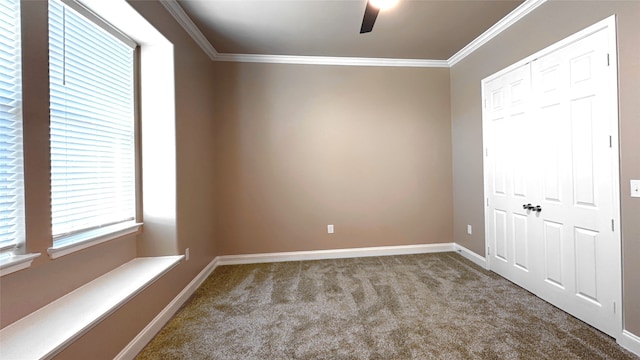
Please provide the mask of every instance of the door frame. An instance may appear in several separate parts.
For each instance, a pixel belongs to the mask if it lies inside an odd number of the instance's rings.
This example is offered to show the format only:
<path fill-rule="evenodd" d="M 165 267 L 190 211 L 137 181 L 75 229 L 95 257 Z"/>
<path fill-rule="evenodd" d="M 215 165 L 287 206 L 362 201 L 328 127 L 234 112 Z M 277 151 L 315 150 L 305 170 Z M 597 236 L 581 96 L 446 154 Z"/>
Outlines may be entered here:
<path fill-rule="evenodd" d="M 619 330 L 616 335 L 616 339 L 620 339 L 624 328 L 623 319 L 622 276 L 622 254 L 621 217 L 620 170 L 619 121 L 617 44 L 616 35 L 616 16 L 612 15 L 535 53 L 481 80 L 481 95 L 483 146 L 483 191 L 485 234 L 485 268 L 491 271 L 490 234 L 489 198 L 490 192 L 490 170 L 487 166 L 487 159 L 489 139 L 486 99 L 485 84 L 515 69 L 597 32 L 606 31 L 608 43 L 609 65 L 611 69 L 606 80 L 610 90 L 608 99 L 611 136 L 612 178 L 613 236 L 618 245 L 620 260 L 620 266 L 617 270 L 620 284 L 619 294 L 616 295 L 620 299 L 619 309 L 616 313 L 616 320 Z"/>

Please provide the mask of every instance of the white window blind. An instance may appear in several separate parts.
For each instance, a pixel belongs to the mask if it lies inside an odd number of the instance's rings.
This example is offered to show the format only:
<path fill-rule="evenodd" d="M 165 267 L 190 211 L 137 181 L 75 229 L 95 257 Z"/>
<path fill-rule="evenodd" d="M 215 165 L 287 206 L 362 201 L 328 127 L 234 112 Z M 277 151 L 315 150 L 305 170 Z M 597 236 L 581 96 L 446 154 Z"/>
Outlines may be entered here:
<path fill-rule="evenodd" d="M 134 49 L 111 34 L 113 29 L 106 30 L 57 0 L 49 0 L 50 119 L 52 228 L 55 246 L 57 242 L 68 243 L 67 236 L 135 220 L 135 156 L 134 115 Z"/>
<path fill-rule="evenodd" d="M 21 76 L 20 19 L 20 0 L 1 0 L 0 5 L 0 251 L 10 249 L 21 243 L 24 239 L 23 175 L 22 142 Z"/>

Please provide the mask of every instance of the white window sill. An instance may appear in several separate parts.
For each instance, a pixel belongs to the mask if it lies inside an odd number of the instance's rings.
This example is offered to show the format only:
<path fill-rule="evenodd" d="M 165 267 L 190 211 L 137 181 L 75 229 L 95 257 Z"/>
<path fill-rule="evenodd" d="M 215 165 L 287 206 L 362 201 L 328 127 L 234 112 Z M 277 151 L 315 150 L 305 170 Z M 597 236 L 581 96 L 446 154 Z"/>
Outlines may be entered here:
<path fill-rule="evenodd" d="M 4 258 L 0 259 L 0 277 L 4 276 L 23 269 L 30 267 L 33 260 L 41 255 L 40 253 L 32 253 L 28 254 L 16 255 L 11 255 Z"/>
<path fill-rule="evenodd" d="M 134 222 L 125 223 L 89 231 L 61 238 L 56 240 L 53 246 L 47 249 L 50 258 L 55 259 L 81 250 L 93 246 L 112 240 L 138 233 L 143 224 Z"/>
<path fill-rule="evenodd" d="M 0 346 L 2 358 L 11 359 L 36 359 L 51 358 L 131 299 L 183 260 L 184 255 L 158 257 L 136 258 L 64 296 L 8 326 L 0 331 Z"/>

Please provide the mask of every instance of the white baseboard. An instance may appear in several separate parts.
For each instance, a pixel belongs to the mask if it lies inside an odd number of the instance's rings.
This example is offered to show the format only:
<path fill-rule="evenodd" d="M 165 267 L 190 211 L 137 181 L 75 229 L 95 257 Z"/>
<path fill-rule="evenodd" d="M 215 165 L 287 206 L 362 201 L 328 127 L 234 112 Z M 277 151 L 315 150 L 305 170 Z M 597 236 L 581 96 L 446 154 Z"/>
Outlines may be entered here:
<path fill-rule="evenodd" d="M 454 251 L 458 253 L 467 259 L 473 262 L 484 269 L 487 269 L 487 263 L 485 257 L 483 257 L 468 249 L 456 243 L 454 245 Z"/>
<path fill-rule="evenodd" d="M 429 244 L 413 245 L 391 246 L 357 248 L 324 250 L 285 252 L 256 254 L 234 255 L 218 256 L 219 265 L 230 265 L 260 263 L 313 260 L 334 259 L 379 256 L 402 255 L 454 251 L 454 243 L 442 243 L 440 244 Z"/>
<path fill-rule="evenodd" d="M 215 258 L 155 317 L 113 360 L 132 360 L 153 338 L 189 298 L 215 269 L 219 265 L 218 258 Z"/>
<path fill-rule="evenodd" d="M 637 355 L 640 356 L 640 337 L 624 329 L 621 336 L 617 340 L 618 344 Z"/>

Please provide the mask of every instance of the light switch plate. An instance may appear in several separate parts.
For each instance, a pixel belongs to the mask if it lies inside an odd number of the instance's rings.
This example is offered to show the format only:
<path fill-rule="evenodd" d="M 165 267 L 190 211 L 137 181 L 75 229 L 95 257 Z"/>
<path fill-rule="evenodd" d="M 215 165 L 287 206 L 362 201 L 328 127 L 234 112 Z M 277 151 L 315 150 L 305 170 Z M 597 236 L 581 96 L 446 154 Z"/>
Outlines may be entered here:
<path fill-rule="evenodd" d="M 630 180 L 630 185 L 631 197 L 636 197 L 640 198 L 640 180 Z"/>

